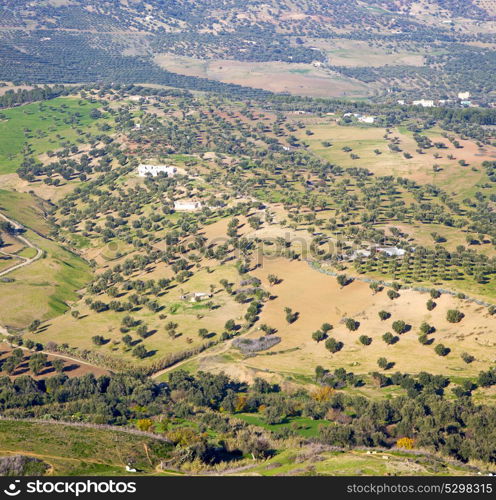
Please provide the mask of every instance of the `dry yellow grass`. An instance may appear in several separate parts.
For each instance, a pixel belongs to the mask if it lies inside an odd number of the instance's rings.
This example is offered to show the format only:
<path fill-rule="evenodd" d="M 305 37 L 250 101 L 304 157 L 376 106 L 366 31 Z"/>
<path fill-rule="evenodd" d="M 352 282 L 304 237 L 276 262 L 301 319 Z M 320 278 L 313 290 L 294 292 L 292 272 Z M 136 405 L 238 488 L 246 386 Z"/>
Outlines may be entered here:
<path fill-rule="evenodd" d="M 280 258 L 265 261 L 263 266 L 254 273 L 268 286 L 266 278 L 271 272 L 284 280 L 270 290 L 277 297 L 266 304 L 260 317 L 260 323 L 266 323 L 277 329 L 282 341 L 272 351 L 292 351 L 270 356 L 261 355 L 243 360 L 236 359 L 235 363 L 244 367 L 286 374 L 300 374 L 311 375 L 318 364 L 330 369 L 343 367 L 356 373 L 366 373 L 378 370 L 377 359 L 382 356 L 395 363 L 394 370 L 412 373 L 423 371 L 447 375 L 475 375 L 494 361 L 492 350 L 496 345 L 496 334 L 493 327 L 494 319 L 488 315 L 485 308 L 444 295 L 436 301 L 438 305 L 432 312 L 427 311 L 425 304 L 430 295 L 408 290 L 400 291 L 401 297 L 393 301 L 388 298 L 385 291 L 373 295 L 367 284 L 357 281 L 341 289 L 334 278 L 315 271 L 304 262 L 289 262 Z M 326 321 L 335 327 L 329 334 L 344 343 L 343 350 L 333 355 L 326 350 L 323 342 L 317 344 L 311 337 L 312 332 L 318 329 Z M 393 333 L 392 322 L 396 320 L 403 320 L 412 327 L 410 331 L 399 336 L 401 340 L 393 345 L 388 345 L 380 338 L 387 330 Z M 419 326 L 424 320 L 438 329 L 428 337 L 435 339 L 433 345 L 427 346 L 421 345 L 417 340 Z M 446 322 L 446 311 L 458 307 L 466 316 L 459 325 Z M 292 325 L 286 324 L 284 307 L 289 307 L 300 313 L 300 318 Z M 357 332 L 349 332 L 341 321 L 346 317 L 352 317 L 361 323 Z M 434 346 L 441 342 L 452 350 L 447 357 L 439 357 L 434 351 Z M 468 366 L 461 360 L 460 354 L 465 351 L 475 356 L 477 360 Z M 362 346 L 357 339 L 364 334 L 373 339 L 371 346 Z M 379 319 L 378 311 L 385 309 L 393 316 L 384 322 Z M 251 336 L 259 336 L 261 332 L 253 332 Z"/>
<path fill-rule="evenodd" d="M 50 321 L 42 333 L 30 334 L 31 339 L 44 343 L 50 340 L 60 343 L 67 343 L 71 346 L 98 350 L 109 355 L 139 362 L 131 356 L 131 351 L 121 341 L 123 335 L 120 331 L 122 318 L 127 315 L 143 322 L 152 334 L 142 341 L 147 350 L 156 353 L 140 363 L 149 363 L 169 354 L 197 347 L 206 341 L 197 335 L 200 327 L 217 334 L 211 340 L 218 340 L 227 319 L 234 319 L 239 321 L 244 313 L 246 306 L 236 302 L 225 292 L 220 290 L 219 280 L 226 279 L 231 282 L 238 282 L 239 278 L 233 265 L 224 265 L 214 269 L 209 273 L 204 269 L 199 271 L 187 282 L 172 289 L 156 301 L 165 308 L 159 313 L 154 313 L 146 308 L 133 312 L 118 312 L 110 311 L 95 313 L 81 300 L 72 304 L 72 309 L 80 312 L 80 318 L 75 320 L 69 312 Z M 217 286 L 212 301 L 220 307 L 211 311 L 203 305 L 182 301 L 179 296 L 192 292 L 210 292 L 210 284 Z M 142 273 L 133 277 L 144 279 L 159 279 L 168 275 L 171 271 L 160 266 L 147 273 Z M 165 326 L 170 321 L 178 324 L 176 331 L 179 335 L 173 339 L 166 333 Z M 99 347 L 94 346 L 91 339 L 95 335 L 102 335 L 109 342 Z M 103 295 L 94 298 L 108 302 L 112 299 Z M 135 331 L 131 330 L 129 334 L 136 340 L 141 340 Z M 163 319 L 159 318 L 160 313 L 167 316 Z M 174 305 L 178 310 L 171 309 Z M 126 296 L 119 299 L 126 300 Z"/>
<path fill-rule="evenodd" d="M 355 79 L 348 78 L 321 68 L 317 68 L 309 64 L 301 64 L 278 62 L 253 62 L 229 60 L 201 60 L 188 57 L 183 57 L 165 53 L 155 57 L 155 62 L 167 70 L 186 75 L 207 78 L 219 81 L 264 89 L 275 92 L 288 92 L 293 94 L 317 97 L 366 96 L 370 94 L 370 89 L 364 84 Z"/>
<path fill-rule="evenodd" d="M 417 146 L 412 134 L 405 129 L 393 128 L 390 137 L 399 137 L 401 152 L 391 152 L 388 147 L 388 141 L 384 137 L 386 129 L 378 127 L 350 126 L 340 126 L 328 119 L 323 121 L 309 120 L 307 128 L 313 132 L 313 136 L 308 136 L 302 131 L 298 134 L 301 140 L 309 144 L 311 150 L 326 159 L 344 167 L 362 167 L 368 169 L 377 175 L 393 175 L 409 178 L 423 184 L 434 184 L 453 194 L 460 200 L 471 194 L 477 184 L 485 179 L 485 173 L 481 165 L 483 161 L 496 159 L 496 148 L 492 146 L 479 147 L 473 141 L 456 138 L 463 147 L 458 150 L 436 130 L 424 132 L 433 142 L 443 142 L 447 147 L 442 149 L 432 148 L 424 150 L 423 155 L 416 152 Z M 327 148 L 322 145 L 322 141 L 330 141 L 333 145 Z M 459 160 L 465 160 L 469 166 L 462 167 L 458 164 Z M 412 154 L 411 160 L 404 158 L 403 151 Z M 353 152 L 346 152 L 341 149 L 346 146 L 351 147 Z M 432 167 L 436 164 L 440 166 L 440 171 L 434 172 Z M 352 159 L 351 154 L 359 155 L 359 159 Z M 434 153 L 439 153 L 441 157 L 435 158 Z M 450 154 L 454 156 L 453 160 L 447 159 Z M 380 151 L 379 155 L 375 153 L 376 149 Z"/>

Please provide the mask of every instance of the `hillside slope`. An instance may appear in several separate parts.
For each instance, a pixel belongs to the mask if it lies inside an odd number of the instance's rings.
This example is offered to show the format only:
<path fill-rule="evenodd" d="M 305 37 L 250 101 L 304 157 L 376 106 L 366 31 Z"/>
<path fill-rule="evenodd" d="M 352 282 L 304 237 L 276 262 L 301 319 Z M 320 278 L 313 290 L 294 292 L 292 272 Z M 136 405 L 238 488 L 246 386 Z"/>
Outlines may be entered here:
<path fill-rule="evenodd" d="M 350 79 L 351 95 L 366 96 L 383 93 L 387 87 L 404 92 L 416 92 L 428 82 L 436 91 L 451 93 L 453 85 L 462 85 L 480 96 L 494 90 L 494 85 L 479 71 L 495 64 L 492 43 L 495 27 L 491 2 L 447 0 L 366 0 L 321 2 L 308 0 L 297 5 L 287 0 L 253 1 L 228 0 L 221 2 L 206 0 L 187 0 L 168 2 L 160 0 L 115 2 L 107 0 L 15 1 L 8 0 L 0 10 L 1 21 L 0 80 L 45 83 L 76 83 L 105 80 L 127 83 L 145 82 L 202 90 L 232 92 L 233 88 L 222 83 L 231 83 L 302 94 L 308 85 L 320 87 L 315 95 L 335 95 L 331 89 L 343 77 Z M 218 75 L 178 69 L 175 64 L 155 57 L 162 55 L 191 58 L 193 62 L 206 60 L 268 63 L 275 61 L 289 65 L 283 80 L 307 73 L 315 66 L 322 69 L 295 89 L 291 85 L 271 87 L 262 79 L 251 80 L 248 74 L 235 76 L 232 71 Z M 375 57 L 385 69 L 379 74 L 368 69 L 367 63 Z M 461 61 L 470 70 L 465 80 L 459 81 L 458 68 Z M 373 85 L 357 90 L 359 82 Z M 255 71 L 253 67 L 243 68 L 248 73 Z M 483 49 L 473 44 L 488 43 Z M 361 67 L 361 72 L 352 72 L 355 66 Z M 297 63 L 308 67 L 290 68 Z M 350 70 L 347 59 L 352 61 Z"/>

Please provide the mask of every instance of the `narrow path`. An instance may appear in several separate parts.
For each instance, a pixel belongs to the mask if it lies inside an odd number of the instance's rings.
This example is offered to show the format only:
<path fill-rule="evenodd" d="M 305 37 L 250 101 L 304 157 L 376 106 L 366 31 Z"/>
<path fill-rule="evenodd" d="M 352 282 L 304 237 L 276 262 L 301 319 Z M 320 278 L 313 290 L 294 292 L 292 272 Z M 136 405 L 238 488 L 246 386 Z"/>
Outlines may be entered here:
<path fill-rule="evenodd" d="M 70 427 L 74 427 L 90 429 L 103 430 L 111 432 L 117 432 L 124 433 L 140 437 L 149 438 L 164 442 L 171 444 L 169 439 L 162 435 L 123 426 L 118 426 L 107 424 L 99 424 L 84 422 L 71 422 L 63 420 L 58 420 L 38 418 L 17 418 L 0 416 L 0 423 L 5 421 L 16 422 L 23 422 L 46 425 L 56 425 Z"/>
<path fill-rule="evenodd" d="M 78 364 L 86 365 L 95 368 L 109 372 L 111 371 L 101 366 L 84 361 L 80 359 L 71 357 L 66 355 L 44 350 L 40 350 L 35 352 L 39 353 L 43 353 L 49 356 L 60 358 L 64 360 L 68 360 L 74 362 Z M 21 346 L 14 345 L 7 341 L 5 342 L 12 348 L 19 348 L 25 351 L 31 352 L 31 350 L 25 347 Z M 10 337 L 12 336 L 4 327 L 0 326 L 0 333 Z"/>
<path fill-rule="evenodd" d="M 170 366 L 154 373 L 150 377 L 153 379 L 157 378 L 166 373 L 173 370 L 182 365 L 194 360 L 214 355 L 218 355 L 223 353 L 227 351 L 231 346 L 233 339 L 232 339 L 223 343 L 218 350 L 214 350 L 216 346 L 212 348 L 206 350 L 198 354 L 185 359 Z M 235 337 L 238 338 L 242 337 L 242 335 Z M 245 335 L 251 332 L 246 332 Z"/>
<path fill-rule="evenodd" d="M 37 253 L 33 258 L 28 258 L 17 256 L 24 261 L 1 272 L 0 273 L 0 277 L 4 276 L 18 269 L 28 265 L 32 263 L 42 257 L 43 251 L 23 236 L 19 235 L 16 235 L 16 238 L 20 240 L 24 244 L 28 247 L 35 249 Z M 0 213 L 0 217 L 14 226 L 19 224 L 17 222 Z"/>

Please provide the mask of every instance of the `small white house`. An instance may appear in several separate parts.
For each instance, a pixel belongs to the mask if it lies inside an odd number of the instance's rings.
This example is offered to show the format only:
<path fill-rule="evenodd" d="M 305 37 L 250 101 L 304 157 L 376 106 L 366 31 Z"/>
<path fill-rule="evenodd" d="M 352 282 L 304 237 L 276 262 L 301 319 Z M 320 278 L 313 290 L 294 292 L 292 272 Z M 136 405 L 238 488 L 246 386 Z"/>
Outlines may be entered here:
<path fill-rule="evenodd" d="M 207 293 L 203 292 L 193 292 L 180 296 L 180 299 L 183 300 L 191 302 L 196 302 L 204 300 L 212 297 L 212 294 Z"/>
<path fill-rule="evenodd" d="M 389 256 L 404 256 L 406 252 L 406 250 L 396 247 L 386 247 L 382 248 L 377 248 L 377 251 L 380 252 L 384 253 Z"/>
<path fill-rule="evenodd" d="M 458 95 L 458 99 L 462 100 L 468 100 L 470 97 L 471 93 L 467 91 L 465 92 L 459 92 Z"/>
<path fill-rule="evenodd" d="M 191 211 L 200 210 L 202 207 L 202 203 L 198 201 L 190 200 L 180 200 L 174 202 L 174 210 L 179 211 Z"/>
<path fill-rule="evenodd" d="M 375 117 L 373 116 L 359 116 L 358 119 L 359 122 L 369 124 L 373 124 L 375 121 Z"/>
<path fill-rule="evenodd" d="M 420 99 L 422 100 L 417 100 L 412 103 L 415 106 L 430 107 L 434 107 L 434 101 L 432 100 Z"/>
<path fill-rule="evenodd" d="M 141 177 L 145 177 L 150 174 L 152 177 L 156 177 L 160 173 L 165 173 L 169 176 L 174 176 L 177 172 L 177 168 L 172 166 L 160 165 L 155 165 L 141 164 L 138 168 L 138 175 Z"/>

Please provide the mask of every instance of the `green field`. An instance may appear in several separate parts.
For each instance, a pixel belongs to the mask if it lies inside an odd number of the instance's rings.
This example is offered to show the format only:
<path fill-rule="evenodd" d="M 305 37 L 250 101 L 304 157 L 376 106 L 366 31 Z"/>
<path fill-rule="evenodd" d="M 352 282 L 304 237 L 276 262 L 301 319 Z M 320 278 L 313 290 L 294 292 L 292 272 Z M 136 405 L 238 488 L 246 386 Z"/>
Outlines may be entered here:
<path fill-rule="evenodd" d="M 126 475 L 125 465 L 130 462 L 139 470 L 146 474 L 153 473 L 162 458 L 166 458 L 172 446 L 152 438 L 104 429 L 77 427 L 59 424 L 4 421 L 0 421 L 0 456 L 12 454 L 22 454 L 40 459 L 51 466 L 50 474 L 75 476 L 80 475 Z"/>
<path fill-rule="evenodd" d="M 78 298 L 75 292 L 81 288 L 90 280 L 91 276 L 89 265 L 82 259 L 46 237 L 50 229 L 50 225 L 44 219 L 35 198 L 27 194 L 0 190 L 0 210 L 22 224 L 28 229 L 24 235 L 32 243 L 44 251 L 42 258 L 11 273 L 9 277 L 14 278 L 15 282 L 1 283 L 0 307 L 2 308 L 2 320 L 4 324 L 16 327 L 26 326 L 34 319 L 49 319 L 65 312 L 68 308 L 67 303 Z M 25 249 L 29 254 L 20 253 L 26 257 L 31 257 L 33 249 Z"/>
<path fill-rule="evenodd" d="M 37 202 L 35 198 L 29 194 L 9 191 L 0 188 L 0 211 L 9 217 L 39 233 L 46 234 L 50 231 L 50 226 L 43 217 L 41 207 Z"/>
<path fill-rule="evenodd" d="M 240 419 L 249 424 L 261 427 L 267 430 L 276 431 L 288 428 L 295 430 L 300 436 L 308 438 L 317 436 L 320 426 L 328 425 L 332 422 L 321 420 L 319 421 L 304 417 L 289 417 L 283 422 L 278 424 L 268 425 L 259 415 L 246 413 L 235 414 L 235 417 Z"/>
<path fill-rule="evenodd" d="M 86 132 L 91 131 L 91 126 L 95 121 L 90 115 L 91 111 L 101 106 L 101 103 L 93 103 L 75 98 L 58 98 L 47 102 L 30 104 L 1 111 L 0 116 L 0 174 L 15 172 L 22 162 L 24 156 L 23 151 L 36 156 L 51 150 L 56 150 L 62 148 L 64 143 L 74 143 L 79 135 L 76 129 L 80 129 Z"/>
<path fill-rule="evenodd" d="M 178 475 L 178 472 L 158 472 L 160 461 L 169 458 L 172 446 L 150 437 L 130 434 L 117 430 L 77 427 L 62 424 L 15 421 L 0 421 L 0 456 L 19 454 L 41 460 L 47 465 L 46 475 L 89 476 L 113 476 L 126 474 L 125 467 L 129 462 L 142 474 Z M 361 450 L 335 451 L 317 450 L 308 444 L 300 448 L 291 448 L 277 452 L 268 461 L 254 462 L 252 467 L 244 468 L 241 474 L 270 476 L 285 475 L 412 475 L 412 473 L 424 475 L 470 475 L 475 473 L 473 468 L 462 464 L 447 462 L 437 456 L 398 449 L 365 451 Z M 233 474 L 228 469 L 225 474 Z"/>
<path fill-rule="evenodd" d="M 434 456 L 415 454 L 402 450 L 386 451 L 376 450 L 367 452 L 362 450 L 344 451 L 327 451 L 318 453 L 308 447 L 300 449 L 287 450 L 275 456 L 263 464 L 258 465 L 248 471 L 247 474 L 257 474 L 265 476 L 295 476 L 300 475 L 341 476 L 362 475 L 369 476 L 402 475 L 407 476 L 412 474 L 429 476 L 436 475 L 470 475 L 474 473 L 471 469 L 461 464 L 457 465 L 448 463 Z"/>

